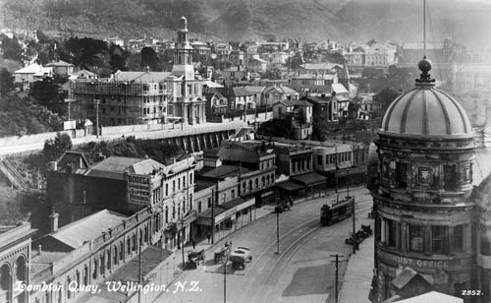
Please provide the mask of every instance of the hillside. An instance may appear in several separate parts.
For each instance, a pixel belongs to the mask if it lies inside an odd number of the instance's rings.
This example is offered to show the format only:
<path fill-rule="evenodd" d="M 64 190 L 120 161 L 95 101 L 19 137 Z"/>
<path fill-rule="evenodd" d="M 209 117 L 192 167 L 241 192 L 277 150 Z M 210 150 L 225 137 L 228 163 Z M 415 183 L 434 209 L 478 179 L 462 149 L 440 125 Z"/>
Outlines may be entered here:
<path fill-rule="evenodd" d="M 1 9 L 0 24 L 9 27 L 54 30 L 81 35 L 119 35 L 123 37 L 140 37 L 146 34 L 169 39 L 174 37 L 179 17 L 183 15 L 188 17 L 191 31 L 202 37 L 220 37 L 227 40 L 243 40 L 260 37 L 265 34 L 273 33 L 280 37 L 300 38 L 304 40 L 318 40 L 331 38 L 341 41 L 377 39 L 381 40 L 410 41 L 422 40 L 422 14 L 421 1 L 401 0 L 208 0 L 32 0 L 0 0 Z M 462 43 L 488 43 L 487 30 L 490 24 L 491 2 L 484 0 L 430 0 L 428 5 L 430 9 L 428 29 L 429 40 L 441 40 L 446 37 L 451 37 Z"/>

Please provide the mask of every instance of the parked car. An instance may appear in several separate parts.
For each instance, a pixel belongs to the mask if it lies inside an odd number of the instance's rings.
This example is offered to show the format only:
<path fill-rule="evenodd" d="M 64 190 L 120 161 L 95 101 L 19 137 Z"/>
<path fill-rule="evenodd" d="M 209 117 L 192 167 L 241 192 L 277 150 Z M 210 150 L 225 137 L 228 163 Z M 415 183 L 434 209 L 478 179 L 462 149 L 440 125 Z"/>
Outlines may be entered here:
<path fill-rule="evenodd" d="M 238 247 L 232 251 L 231 256 L 238 256 L 242 257 L 247 261 L 245 262 L 249 262 L 252 260 L 252 256 L 250 252 L 250 249 L 245 247 Z"/>

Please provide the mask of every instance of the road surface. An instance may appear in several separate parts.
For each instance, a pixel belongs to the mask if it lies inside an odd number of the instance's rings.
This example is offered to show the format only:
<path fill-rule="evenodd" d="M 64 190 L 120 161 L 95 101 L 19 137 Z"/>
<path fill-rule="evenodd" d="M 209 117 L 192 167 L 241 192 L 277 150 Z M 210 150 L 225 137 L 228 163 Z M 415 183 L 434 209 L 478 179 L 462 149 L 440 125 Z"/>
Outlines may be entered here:
<path fill-rule="evenodd" d="M 270 214 L 237 231 L 215 245 L 221 248 L 226 241 L 232 241 L 233 247 L 244 246 L 251 248 L 253 257 L 252 262 L 246 264 L 245 270 L 233 271 L 229 263 L 227 267 L 226 284 L 226 302 L 334 302 L 335 268 L 332 255 L 338 253 L 344 255 L 345 261 L 351 252 L 352 247 L 344 244 L 344 240 L 352 230 L 352 218 L 327 227 L 321 227 L 319 221 L 319 211 L 326 198 L 326 197 L 296 204 L 290 211 L 280 214 L 280 253 L 276 255 L 276 214 Z M 194 270 L 186 270 L 174 283 L 170 283 L 169 291 L 161 295 L 155 302 L 224 302 L 224 281 L 223 266 L 214 264 L 213 253 L 209 252 L 203 265 Z M 366 188 L 358 187 L 349 192 L 356 197 L 357 230 L 362 224 L 372 223 L 367 216 L 372 204 L 372 200 Z M 188 292 L 181 289 L 175 293 L 177 283 L 191 283 L 197 281 L 198 288 L 187 287 Z M 339 281 L 342 281 L 346 263 L 342 262 L 339 268 Z M 330 194 L 327 199 L 335 199 L 335 195 Z"/>

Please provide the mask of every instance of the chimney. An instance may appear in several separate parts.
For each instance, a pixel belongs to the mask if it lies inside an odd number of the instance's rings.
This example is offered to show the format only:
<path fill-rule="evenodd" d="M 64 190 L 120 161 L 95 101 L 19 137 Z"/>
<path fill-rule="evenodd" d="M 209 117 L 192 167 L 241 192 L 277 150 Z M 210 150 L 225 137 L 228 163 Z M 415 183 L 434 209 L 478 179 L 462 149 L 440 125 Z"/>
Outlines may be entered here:
<path fill-rule="evenodd" d="M 49 170 L 52 171 L 56 171 L 58 170 L 57 161 L 50 161 L 49 164 Z"/>
<path fill-rule="evenodd" d="M 58 228 L 58 220 L 59 214 L 55 212 L 55 210 L 53 206 L 51 214 L 49 215 L 50 221 L 50 232 L 52 233 L 57 232 Z"/>
<path fill-rule="evenodd" d="M 43 245 L 39 244 L 38 243 L 37 250 L 38 255 L 40 255 L 42 252 L 42 246 Z"/>

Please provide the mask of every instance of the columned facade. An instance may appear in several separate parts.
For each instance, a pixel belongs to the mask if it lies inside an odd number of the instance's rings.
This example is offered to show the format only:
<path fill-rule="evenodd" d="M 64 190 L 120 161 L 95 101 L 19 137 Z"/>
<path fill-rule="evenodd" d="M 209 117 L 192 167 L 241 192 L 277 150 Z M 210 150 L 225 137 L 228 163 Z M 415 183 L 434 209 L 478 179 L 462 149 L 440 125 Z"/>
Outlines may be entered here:
<path fill-rule="evenodd" d="M 474 285 L 475 269 L 474 257 L 475 252 L 471 239 L 475 204 L 469 199 L 472 191 L 472 167 L 474 146 L 472 129 L 464 111 L 457 101 L 444 92 L 436 89 L 428 73 L 431 68 L 430 62 L 425 59 L 420 62 L 419 66 L 423 73 L 416 83 L 416 88 L 395 100 L 388 109 L 384 117 L 377 142 L 378 164 L 378 184 L 372 191 L 375 213 L 375 265 L 373 287 L 371 295 L 372 302 L 380 302 L 396 295 L 402 297 L 420 294 L 418 287 L 410 284 L 410 280 L 401 285 L 400 274 L 406 270 L 414 272 L 423 280 L 427 288 L 453 295 L 461 295 L 461 290 L 470 289 Z"/>
<path fill-rule="evenodd" d="M 0 302 L 10 303 L 15 302 L 24 303 L 29 302 L 28 292 L 16 290 L 18 283 L 27 284 L 30 282 L 30 273 L 31 235 L 33 232 L 29 223 L 23 223 L 14 227 L 0 226 Z"/>

